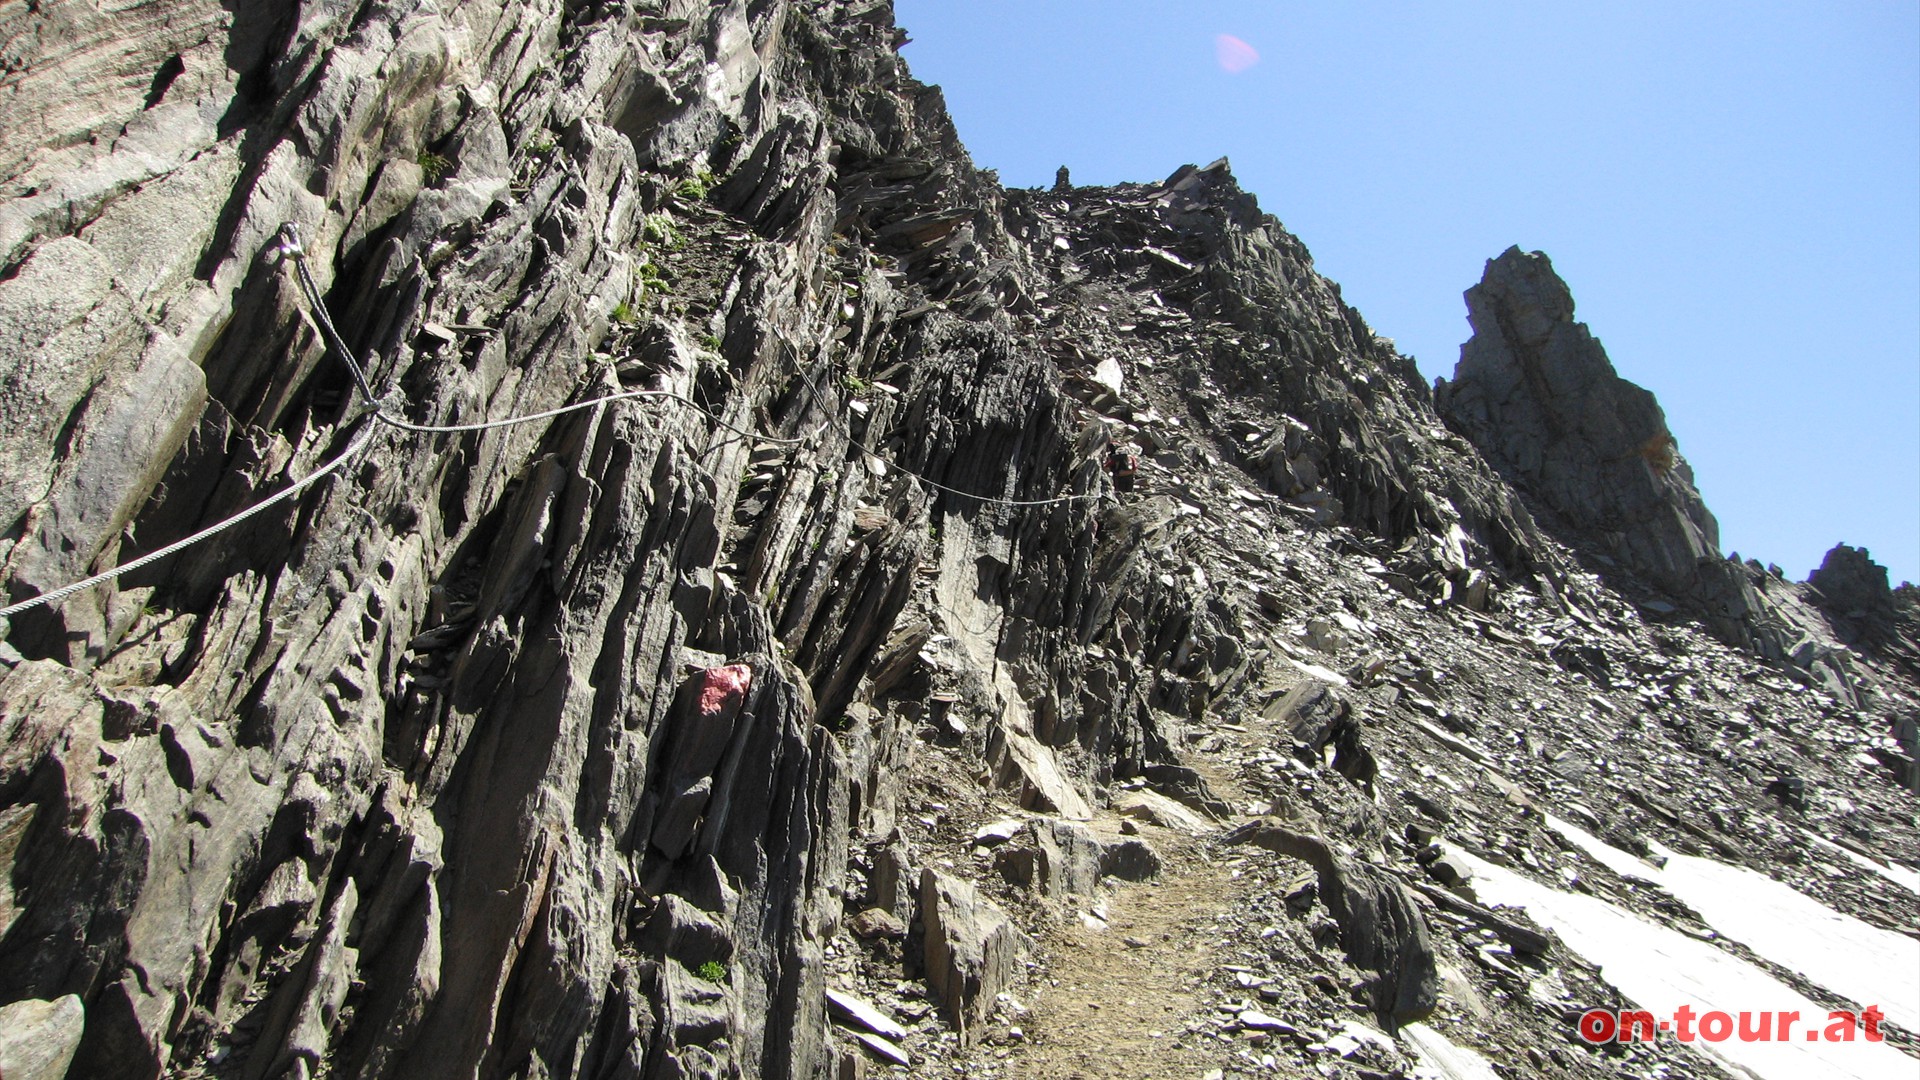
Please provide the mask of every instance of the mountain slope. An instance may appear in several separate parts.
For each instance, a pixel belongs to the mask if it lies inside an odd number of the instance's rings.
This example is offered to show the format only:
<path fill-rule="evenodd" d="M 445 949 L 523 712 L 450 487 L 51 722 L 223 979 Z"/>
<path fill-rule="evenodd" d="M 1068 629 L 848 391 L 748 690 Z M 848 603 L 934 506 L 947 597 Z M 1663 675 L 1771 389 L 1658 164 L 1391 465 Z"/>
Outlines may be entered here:
<path fill-rule="evenodd" d="M 936 91 L 910 78 L 886 2 L 399 2 L 259 12 L 207 3 L 7 8 L 0 200 L 0 553 L 10 605 L 224 527 L 105 583 L 8 616 L 0 701 L 0 1003 L 30 1014 L 76 1076 L 819 1076 L 893 1050 L 991 1074 L 1019 996 L 1045 995 L 1049 957 L 1091 908 L 1246 859 L 1227 935 L 1264 933 L 1272 1007 L 1325 1036 L 1285 1041 L 1213 1001 L 1245 973 L 1202 964 L 1178 1040 L 1197 1067 L 1271 1044 L 1277 1069 L 1302 1071 L 1344 1022 L 1456 1018 L 1454 1036 L 1534 1075 L 1604 1075 L 1607 1056 L 1567 1045 L 1565 1010 L 1614 991 L 1518 915 L 1495 920 L 1531 960 L 1483 962 L 1480 915 L 1438 887 L 1430 836 L 1592 889 L 1652 918 L 1693 925 L 1683 906 L 1555 842 L 1541 809 L 1583 801 L 1593 830 L 1644 852 L 1648 840 L 1761 868 L 1874 925 L 1909 928 L 1911 902 L 1849 859 L 1916 859 L 1910 755 L 1880 736 L 1915 707 L 1914 608 L 1844 554 L 1814 587 L 1731 568 L 1787 627 L 1770 668 L 1699 633 L 1670 582 L 1583 568 L 1581 521 L 1541 523 L 1503 459 L 1447 429 L 1411 364 L 1375 335 L 1221 163 L 1122 188 L 1008 192 L 969 162 Z M 829 989 L 880 1001 L 913 1028 L 858 1037 Z M 1714 1068 L 1666 1044 L 1640 1050 L 1680 1070 Z M 1392 1069 L 1412 1051 L 1390 1041 L 1366 1051 Z"/>

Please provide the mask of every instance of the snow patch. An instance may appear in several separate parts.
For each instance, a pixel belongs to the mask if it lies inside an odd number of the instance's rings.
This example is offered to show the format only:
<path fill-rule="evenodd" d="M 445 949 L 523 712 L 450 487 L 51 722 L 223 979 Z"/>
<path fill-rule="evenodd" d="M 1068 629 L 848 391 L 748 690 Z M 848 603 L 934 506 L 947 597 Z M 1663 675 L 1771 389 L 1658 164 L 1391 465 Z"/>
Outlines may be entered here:
<path fill-rule="evenodd" d="M 1594 897 L 1555 890 L 1460 850 L 1449 852 L 1469 866 L 1479 898 L 1485 903 L 1525 908 L 1537 922 L 1556 931 L 1569 948 L 1602 967 L 1604 978 L 1637 1005 L 1667 1020 L 1678 1006 L 1690 1006 L 1697 1012 L 1798 1011 L 1801 1017 L 1795 1036 L 1812 1026 L 1823 1027 L 1828 1011 L 1761 969 L 1725 951 Z M 1810 1076 L 1846 1080 L 1914 1080 L 1915 1061 L 1885 1043 L 1772 1042 L 1696 1041 L 1688 1045 L 1768 1080 L 1804 1080 Z"/>
<path fill-rule="evenodd" d="M 1667 861 L 1662 868 L 1610 846 L 1573 825 L 1548 816 L 1547 825 L 1620 874 L 1650 880 L 1699 913 L 1713 930 L 1746 945 L 1758 954 L 1863 1007 L 1877 1004 L 1893 1022 L 1911 1031 L 1920 1029 L 1920 941 L 1874 926 L 1832 908 L 1758 871 L 1678 852 L 1655 843 L 1649 846 Z"/>

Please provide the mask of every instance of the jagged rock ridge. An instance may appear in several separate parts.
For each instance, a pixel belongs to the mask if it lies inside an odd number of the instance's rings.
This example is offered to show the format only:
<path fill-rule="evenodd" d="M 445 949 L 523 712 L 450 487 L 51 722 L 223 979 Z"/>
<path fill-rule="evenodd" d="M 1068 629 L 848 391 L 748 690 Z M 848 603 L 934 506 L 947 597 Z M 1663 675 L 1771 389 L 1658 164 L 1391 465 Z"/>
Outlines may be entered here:
<path fill-rule="evenodd" d="M 1569 543 L 1588 536 L 1600 540 L 1609 555 L 1705 613 L 1721 638 L 1779 659 L 1782 649 L 1749 582 L 1721 556 L 1717 523 L 1694 487 L 1693 474 L 1652 393 L 1617 376 L 1602 347 L 1583 324 L 1573 321 L 1573 297 L 1544 254 L 1513 248 L 1488 262 L 1482 281 L 1465 293 L 1474 335 L 1464 346 L 1453 380 L 1436 383 L 1436 405 L 1448 422 L 1474 442 L 1506 477 L 1538 497 L 1571 533 Z"/>

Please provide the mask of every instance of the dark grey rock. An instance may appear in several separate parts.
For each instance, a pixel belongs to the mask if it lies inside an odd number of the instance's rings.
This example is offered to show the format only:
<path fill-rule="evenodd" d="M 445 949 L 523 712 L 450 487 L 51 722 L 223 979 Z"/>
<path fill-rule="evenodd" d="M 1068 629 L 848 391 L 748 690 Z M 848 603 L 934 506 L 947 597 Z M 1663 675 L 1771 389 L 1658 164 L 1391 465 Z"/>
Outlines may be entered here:
<path fill-rule="evenodd" d="M 165 560 L 0 626 L 0 1002 L 81 1000 L 71 1075 L 805 1077 L 863 1058 L 829 1029 L 828 977 L 926 977 L 970 1036 L 1019 965 L 1019 928 L 1060 904 L 990 905 L 959 878 L 1000 872 L 1062 898 L 1153 869 L 1148 848 L 1099 841 L 1103 805 L 1179 858 L 1237 812 L 1201 778 L 1235 775 L 1248 801 L 1306 792 L 1338 842 L 1382 856 L 1410 809 L 1368 798 L 1369 760 L 1422 790 L 1464 842 L 1549 860 L 1536 816 L 1568 794 L 1607 810 L 1608 826 L 1776 869 L 1835 905 L 1886 904 L 1826 865 L 1760 788 L 1790 762 L 1813 784 L 1805 825 L 1888 858 L 1910 857 L 1914 827 L 1889 809 L 1886 733 L 1915 699 L 1912 589 L 1885 621 L 1739 562 L 1702 570 L 1693 594 L 1630 608 L 1575 561 L 1466 439 L 1443 426 L 1410 359 L 1376 334 L 1221 161 L 1148 184 L 1009 192 L 969 160 L 937 91 L 912 80 L 888 3 L 818 2 L 307 5 L 295 24 L 263 6 L 190 1 L 114 8 L 0 4 L 0 41 L 32 44 L 0 69 L 0 567 L 11 602 L 193 534 L 328 464 L 371 423 L 277 239 L 296 220 L 324 304 L 397 412 L 418 423 L 473 424 L 635 388 L 662 393 L 481 433 L 375 432 L 361 457 L 295 498 Z M 1264 912 L 1255 956 L 1314 944 L 1282 914 L 1327 903 L 1384 1016 L 1419 1005 L 1418 938 L 1383 870 L 1341 852 L 1332 886 L 1291 884 Z M 1352 682 L 1290 719 L 1355 785 L 1274 752 L 1254 696 L 1311 668 L 1282 625 L 1311 618 Z M 1750 588 L 1791 625 L 1792 681 L 1738 665 L 1675 618 L 1650 631 L 1641 613 L 1735 609 Z M 1059 819 L 976 860 L 965 826 L 1012 802 Z M 1109 438 L 1142 451 L 1132 491 L 1117 493 L 1101 462 Z M 1622 789 L 1672 798 L 1659 819 L 1614 820 Z M 901 1052 L 963 1068 L 948 1040 L 916 1027 Z M 1483 1045 L 1560 1044 L 1522 1021 L 1473 1034 Z M 1648 575 L 1578 529 L 1582 557 L 1636 582 Z M 752 675 L 718 710 L 700 705 L 711 671 Z M 927 867 L 954 868 L 917 906 Z"/>
<path fill-rule="evenodd" d="M 1132 838 L 1106 845 L 1101 855 L 1100 872 L 1103 876 L 1110 876 L 1129 881 L 1147 881 L 1159 875 L 1162 867 L 1161 857 L 1146 840 Z"/>
<path fill-rule="evenodd" d="M 942 1005 L 943 1011 L 965 1042 L 979 1038 L 996 996 L 1010 987 L 1031 944 L 991 902 L 980 896 L 970 884 L 929 869 L 922 873 L 920 892 L 920 917 L 925 927 L 925 967 L 928 985 Z"/>
<path fill-rule="evenodd" d="M 1371 1003 L 1376 1013 L 1390 1022 L 1408 1022 L 1429 1016 L 1438 1003 L 1439 975 L 1426 920 L 1403 886 L 1372 866 L 1345 858 L 1316 835 L 1263 819 L 1234 830 L 1228 841 L 1252 844 L 1308 862 L 1318 875 L 1319 895 L 1338 923 L 1340 940 L 1352 962 L 1379 975 L 1372 988 Z"/>
<path fill-rule="evenodd" d="M 1499 471 L 1549 509 L 1572 543 L 1590 542 L 1702 614 L 1722 639 L 1779 658 L 1779 633 L 1747 578 L 1720 556 L 1718 526 L 1695 487 L 1692 472 L 1652 393 L 1619 377 L 1600 342 L 1574 316 L 1574 300 L 1545 254 L 1513 248 L 1488 261 L 1482 280 L 1465 294 L 1474 335 L 1463 347 L 1453 378 L 1436 383 L 1434 404 L 1450 426 L 1466 435 Z"/>
<path fill-rule="evenodd" d="M 1080 823 L 1055 820 L 1036 830 L 1039 856 L 1035 873 L 1036 883 L 1048 896 L 1059 897 L 1092 895 L 1103 872 L 1104 847 L 1088 828 Z"/>
<path fill-rule="evenodd" d="M 1808 581 L 1827 610 L 1842 617 L 1863 620 L 1872 618 L 1891 619 L 1895 613 L 1894 597 L 1886 569 L 1874 562 L 1866 549 L 1852 547 L 1843 543 L 1826 552 L 1820 567 L 1814 570 Z"/>

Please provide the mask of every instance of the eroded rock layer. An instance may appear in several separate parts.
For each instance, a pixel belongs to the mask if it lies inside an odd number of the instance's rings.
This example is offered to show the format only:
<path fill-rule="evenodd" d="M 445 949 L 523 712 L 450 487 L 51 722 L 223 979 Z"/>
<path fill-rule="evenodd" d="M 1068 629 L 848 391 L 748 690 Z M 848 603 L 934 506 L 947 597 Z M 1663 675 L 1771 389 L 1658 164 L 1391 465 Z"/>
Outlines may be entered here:
<path fill-rule="evenodd" d="M 1236 963 L 1237 1007 L 1186 1018 L 1179 1051 L 1240 1068 L 1251 1046 L 1319 1060 L 1358 1016 L 1391 1030 L 1441 1010 L 1539 1075 L 1606 1075 L 1599 1051 L 1564 1050 L 1561 1013 L 1606 984 L 1530 925 L 1472 903 L 1447 839 L 1554 876 L 1540 804 L 1589 801 L 1593 828 L 1645 851 L 1645 836 L 1774 871 L 1844 911 L 1898 926 L 1882 895 L 1800 848 L 1811 825 L 1861 859 L 1913 859 L 1915 606 L 1847 548 L 1808 587 L 1723 559 L 1682 465 L 1612 458 L 1666 432 L 1650 396 L 1614 386 L 1610 416 L 1559 440 L 1560 391 L 1499 374 L 1569 353 L 1583 393 L 1610 375 L 1556 280 L 1504 255 L 1472 301 L 1477 334 L 1442 421 L 1422 380 L 1218 161 L 1152 184 L 1010 192 L 971 165 L 936 90 L 909 77 L 885 0 L 214 4 L 124 6 L 53 2 L 0 7 L 0 561 L 9 605 L 164 549 L 318 475 L 286 499 L 113 580 L 10 617 L 0 662 L 0 998 L 6 1067 L 79 1077 L 815 1077 L 887 1065 L 994 1070 L 1072 926 L 1099 931 L 1118 884 L 1236 908 L 1259 958 L 1285 981 Z M 1772 668 L 1699 637 L 1688 614 L 1749 645 L 1759 623 L 1712 600 L 1737 595 L 1780 637 Z M 1675 908 L 1582 864 L 1620 904 L 1672 919 Z M 1287 810 L 1245 847 L 1219 847 L 1231 819 Z M 331 319 L 366 370 L 372 402 L 322 327 Z M 1592 543 L 1622 554 L 1618 575 L 1581 568 Z M 1526 957 L 1489 958 L 1483 926 Z"/>

